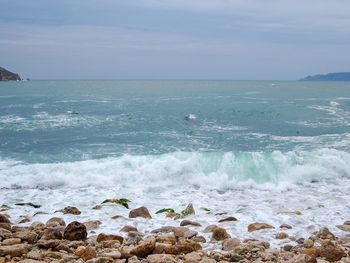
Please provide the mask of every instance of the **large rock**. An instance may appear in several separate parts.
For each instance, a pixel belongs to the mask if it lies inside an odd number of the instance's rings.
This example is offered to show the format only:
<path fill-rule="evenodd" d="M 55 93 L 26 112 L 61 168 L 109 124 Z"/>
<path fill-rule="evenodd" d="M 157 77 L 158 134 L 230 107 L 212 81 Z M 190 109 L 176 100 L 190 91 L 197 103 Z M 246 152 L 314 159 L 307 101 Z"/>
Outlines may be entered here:
<path fill-rule="evenodd" d="M 75 254 L 76 255 L 82 259 L 82 260 L 86 261 L 91 259 L 96 258 L 97 255 L 96 250 L 94 247 L 88 246 L 87 247 L 81 246 L 76 249 Z"/>
<path fill-rule="evenodd" d="M 1 229 L 0 227 L 0 239 L 6 239 L 11 238 L 13 237 L 12 232 L 6 229 Z"/>
<path fill-rule="evenodd" d="M 70 206 L 67 207 L 66 206 L 63 210 L 63 213 L 66 214 L 80 215 L 81 213 L 81 212 L 78 208 Z"/>
<path fill-rule="evenodd" d="M 218 227 L 217 227 L 213 230 L 212 235 L 212 241 L 221 241 L 231 237 L 224 228 Z"/>
<path fill-rule="evenodd" d="M 4 223 L 11 224 L 10 219 L 9 221 L 9 216 L 5 214 L 0 214 L 0 223 Z"/>
<path fill-rule="evenodd" d="M 30 250 L 31 246 L 27 244 L 16 244 L 18 245 L 4 246 L 0 246 L 0 256 L 4 256 L 19 257 L 25 254 Z"/>
<path fill-rule="evenodd" d="M 248 232 L 250 232 L 266 229 L 271 229 L 275 228 L 271 225 L 264 223 L 253 223 L 249 225 L 248 226 Z"/>
<path fill-rule="evenodd" d="M 9 80 L 17 81 L 21 80 L 20 76 L 18 74 L 14 73 L 11 72 L 1 67 L 0 68 L 0 81 L 11 81 Z"/>
<path fill-rule="evenodd" d="M 188 228 L 184 227 L 178 227 L 166 226 L 158 229 L 153 230 L 152 233 L 166 233 L 173 232 L 177 238 L 182 238 L 189 239 L 197 235 L 199 233 Z"/>
<path fill-rule="evenodd" d="M 76 221 L 75 221 L 71 223 L 65 228 L 64 234 L 64 238 L 68 240 L 74 241 L 75 240 L 79 241 L 80 240 L 85 240 L 87 237 L 87 231 L 85 225 Z"/>
<path fill-rule="evenodd" d="M 130 211 L 129 214 L 129 218 L 133 218 L 142 217 L 148 219 L 152 218 L 147 208 L 143 206 L 138 208 L 137 208 Z"/>
<path fill-rule="evenodd" d="M 335 235 L 329 231 L 330 230 L 326 227 L 324 227 L 320 229 L 316 234 L 317 237 L 321 239 L 326 239 L 335 240 Z"/>
<path fill-rule="evenodd" d="M 323 242 L 319 250 L 319 255 L 324 258 L 330 262 L 334 262 L 338 261 L 344 257 L 346 256 L 346 254 L 344 250 L 339 246 L 328 240 Z"/>
<path fill-rule="evenodd" d="M 177 255 L 190 253 L 194 251 L 201 250 L 202 246 L 198 243 L 192 240 L 180 240 L 179 242 L 173 245 L 174 244 L 160 243 L 156 243 L 155 248 L 153 252 L 155 254 L 170 254 Z"/>
<path fill-rule="evenodd" d="M 119 241 L 120 244 L 122 244 L 124 240 L 125 239 L 121 236 L 109 234 L 106 234 L 100 233 L 97 237 L 96 241 L 100 243 L 106 241 L 116 240 Z"/>
<path fill-rule="evenodd" d="M 346 224 L 342 225 L 337 225 L 336 227 L 343 231 L 348 232 L 350 232 L 350 225 L 349 224 Z"/>
<path fill-rule="evenodd" d="M 137 245 L 133 247 L 130 251 L 130 255 L 134 255 L 135 256 L 144 258 L 148 256 L 150 253 L 151 255 L 155 247 L 155 239 L 153 238 L 149 238 L 142 241 Z"/>
<path fill-rule="evenodd" d="M 225 240 L 224 240 L 222 244 L 222 250 L 227 251 L 232 251 L 241 244 L 240 240 L 237 238 L 229 238 Z"/>
<path fill-rule="evenodd" d="M 18 238 L 22 240 L 22 242 L 24 241 L 29 243 L 31 244 L 35 243 L 38 239 L 39 236 L 38 235 L 36 232 L 28 230 L 24 230 L 26 231 L 21 231 L 14 233 L 13 232 L 13 237 L 16 238 Z"/>
<path fill-rule="evenodd" d="M 65 221 L 61 218 L 57 217 L 54 217 L 50 219 L 46 222 L 46 226 L 49 227 L 56 227 L 61 226 L 65 227 L 66 225 Z"/>
<path fill-rule="evenodd" d="M 61 239 L 63 239 L 63 234 L 61 233 L 65 230 L 64 229 L 63 227 L 54 227 L 50 228 L 47 228 L 44 232 L 41 238 L 43 240 Z"/>
<path fill-rule="evenodd" d="M 154 255 L 149 255 L 147 258 L 148 263 L 174 263 L 178 262 L 174 256 L 173 255 L 161 254 L 152 254 Z"/>

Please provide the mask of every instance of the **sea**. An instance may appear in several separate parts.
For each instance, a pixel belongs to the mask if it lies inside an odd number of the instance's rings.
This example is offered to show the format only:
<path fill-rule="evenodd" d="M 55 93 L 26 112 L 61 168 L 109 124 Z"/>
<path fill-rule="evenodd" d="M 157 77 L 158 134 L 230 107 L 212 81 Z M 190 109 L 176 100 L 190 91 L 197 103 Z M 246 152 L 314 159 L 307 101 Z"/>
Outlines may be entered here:
<path fill-rule="evenodd" d="M 27 225 L 34 221 L 45 221 L 54 216 L 64 217 L 67 222 L 75 220 L 81 221 L 99 220 L 103 223 L 95 232 L 119 233 L 121 226 L 134 225 L 142 232 L 147 233 L 156 228 L 167 225 L 178 226 L 180 221 L 167 218 L 163 213 L 155 214 L 161 208 L 171 208 L 179 212 L 192 202 L 196 213 L 188 218 L 202 224 L 196 230 L 210 239 L 202 230 L 209 224 L 220 224 L 234 237 L 268 239 L 277 246 L 286 241 L 272 238 L 282 223 L 291 225 L 288 235 L 306 238 L 321 227 L 326 226 L 337 235 L 345 234 L 335 226 L 350 219 L 350 82 L 255 81 L 220 81 L 82 80 L 78 81 L 42 81 L 0 82 L 0 204 L 17 224 L 26 216 L 32 220 Z M 130 210 L 120 205 L 108 204 L 97 210 L 92 208 L 109 198 L 128 198 L 130 209 L 146 205 L 152 215 L 152 219 L 127 219 Z M 247 233 L 247 225 L 255 222 L 268 223 L 277 228 L 266 231 Z M 64 215 L 57 211 L 67 206 L 76 206 L 82 211 L 81 215 Z M 16 206 L 17 202 L 31 202 L 42 207 Z M 235 222 L 217 223 L 228 215 L 237 218 Z"/>

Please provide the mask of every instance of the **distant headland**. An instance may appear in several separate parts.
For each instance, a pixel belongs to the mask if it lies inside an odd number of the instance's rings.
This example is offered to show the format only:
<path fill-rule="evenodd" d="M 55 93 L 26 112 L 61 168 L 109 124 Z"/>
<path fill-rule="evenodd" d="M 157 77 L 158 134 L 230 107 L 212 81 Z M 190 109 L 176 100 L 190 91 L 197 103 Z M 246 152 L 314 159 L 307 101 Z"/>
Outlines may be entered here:
<path fill-rule="evenodd" d="M 338 72 L 336 73 L 320 74 L 311 76 L 307 76 L 307 77 L 299 80 L 303 81 L 350 81 L 350 72 Z"/>
<path fill-rule="evenodd" d="M 21 79 L 21 78 L 17 73 L 13 73 L 1 67 L 0 68 L 0 81 L 11 81 L 9 80 L 20 81 Z"/>

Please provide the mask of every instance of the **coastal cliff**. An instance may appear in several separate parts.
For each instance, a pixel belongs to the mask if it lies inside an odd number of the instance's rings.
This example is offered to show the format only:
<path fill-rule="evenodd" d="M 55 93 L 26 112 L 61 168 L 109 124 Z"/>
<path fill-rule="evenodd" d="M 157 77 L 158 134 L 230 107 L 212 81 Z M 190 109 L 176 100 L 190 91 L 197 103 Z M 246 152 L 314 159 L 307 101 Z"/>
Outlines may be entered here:
<path fill-rule="evenodd" d="M 12 80 L 17 81 L 21 80 L 20 76 L 16 73 L 13 73 L 1 67 L 0 68 L 0 81 L 8 81 Z"/>
<path fill-rule="evenodd" d="M 319 74 L 318 75 L 308 76 L 305 78 L 301 79 L 301 81 L 350 81 L 350 72 L 339 72 L 337 73 Z"/>

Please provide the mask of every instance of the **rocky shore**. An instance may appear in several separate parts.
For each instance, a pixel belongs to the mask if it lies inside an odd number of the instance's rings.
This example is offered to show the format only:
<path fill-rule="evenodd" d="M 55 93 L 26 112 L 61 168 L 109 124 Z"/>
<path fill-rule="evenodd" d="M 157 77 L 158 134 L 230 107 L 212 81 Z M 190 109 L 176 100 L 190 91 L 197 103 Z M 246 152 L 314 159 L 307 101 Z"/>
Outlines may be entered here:
<path fill-rule="evenodd" d="M 239 220 L 233 216 L 226 216 L 219 220 L 217 225 L 202 226 L 199 222 L 189 220 L 188 217 L 196 212 L 190 203 L 181 213 L 176 213 L 170 208 L 161 209 L 157 213 L 162 213 L 169 222 L 178 222 L 178 226 L 164 226 L 145 233 L 140 232 L 132 223 L 135 218 L 143 220 L 152 220 L 152 215 L 145 206 L 130 210 L 128 219 L 130 223 L 115 231 L 104 233 L 97 233 L 102 222 L 98 220 L 83 222 L 75 221 L 66 223 L 62 217 L 52 217 L 46 222 L 36 222 L 29 218 L 16 219 L 11 217 L 11 210 L 3 206 L 0 216 L 0 263 L 11 262 L 33 263 L 38 262 L 81 262 L 98 263 L 113 262 L 122 263 L 126 262 L 133 263 L 156 263 L 181 262 L 185 263 L 266 262 L 312 263 L 323 262 L 350 262 L 350 221 L 345 222 L 338 228 L 344 231 L 344 235 L 337 237 L 326 227 L 322 227 L 307 238 L 294 236 L 287 234 L 294 227 L 290 225 L 273 226 L 265 222 L 252 222 L 248 225 L 247 233 L 256 232 L 264 232 L 278 229 L 277 233 L 272 238 L 286 241 L 284 245 L 278 248 L 271 247 L 267 240 L 251 239 L 240 239 L 230 234 L 221 224 Z M 65 214 L 71 214 L 79 216 L 81 212 L 75 207 L 67 207 L 59 211 Z M 117 203 L 128 208 L 128 200 L 124 199 L 105 201 L 111 203 Z M 30 203 L 22 203 L 17 205 L 35 205 Z M 100 204 L 93 209 L 101 209 Z M 14 219 L 19 224 L 12 224 Z"/>
<path fill-rule="evenodd" d="M 0 67 L 0 81 L 20 81 L 21 79 L 21 77 L 16 73 L 11 72 L 7 70 L 4 68 Z"/>

